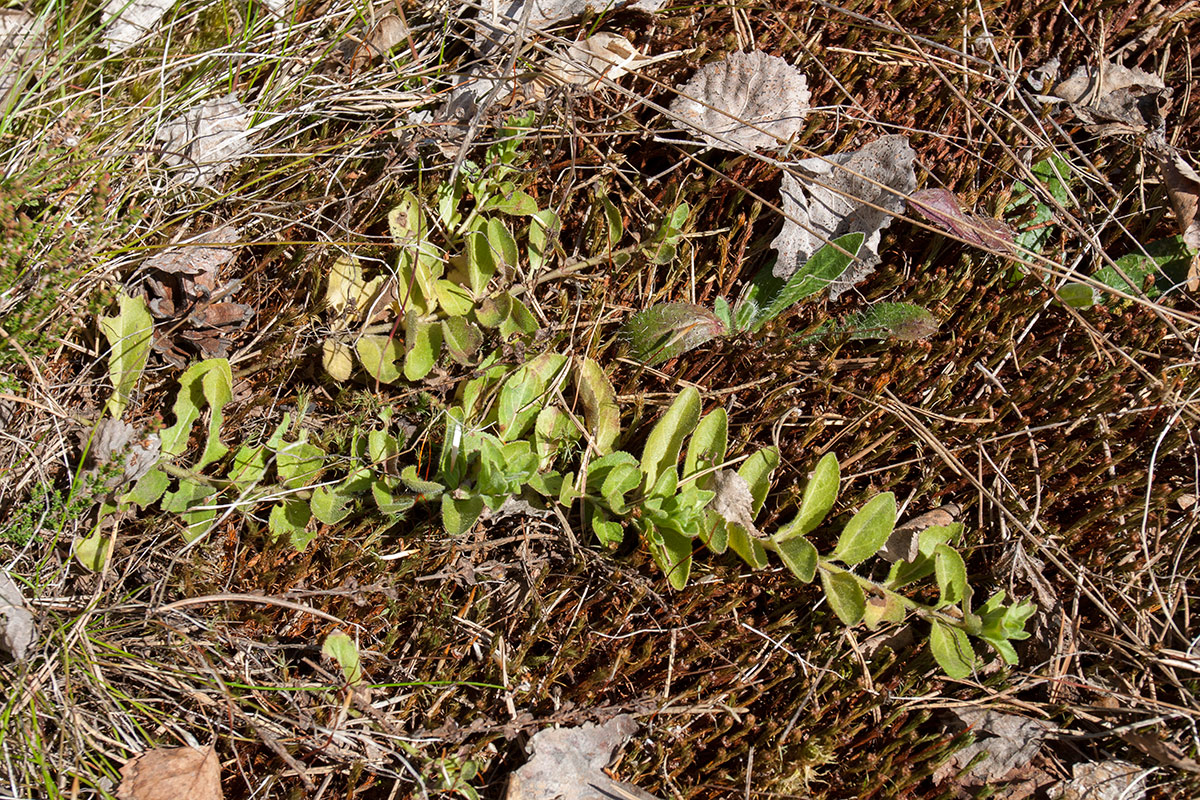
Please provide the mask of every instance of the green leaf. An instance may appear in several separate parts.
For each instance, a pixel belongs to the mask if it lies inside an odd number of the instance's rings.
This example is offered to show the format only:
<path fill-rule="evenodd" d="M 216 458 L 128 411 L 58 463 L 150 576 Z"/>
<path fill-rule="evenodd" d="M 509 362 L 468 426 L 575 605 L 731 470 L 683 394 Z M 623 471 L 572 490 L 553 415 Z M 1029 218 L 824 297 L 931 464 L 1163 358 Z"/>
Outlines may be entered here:
<path fill-rule="evenodd" d="M 972 674 L 975 656 L 967 635 L 960 629 L 934 619 L 930 634 L 930 649 L 942 670 L 950 677 L 956 679 L 964 679 Z"/>
<path fill-rule="evenodd" d="M 404 494 L 398 495 L 393 495 L 388 485 L 383 480 L 377 479 L 371 483 L 371 493 L 377 507 L 382 515 L 390 520 L 396 520 L 415 505 L 415 500 L 413 496 Z"/>
<path fill-rule="evenodd" d="M 89 536 L 75 539 L 72 553 L 76 560 L 85 568 L 97 573 L 103 569 L 108 559 L 110 548 L 110 538 L 102 530 L 98 523 Z"/>
<path fill-rule="evenodd" d="M 447 533 L 452 536 L 457 536 L 465 533 L 471 529 L 481 514 L 484 506 L 483 499 L 477 495 L 461 499 L 455 498 L 452 493 L 447 492 L 441 495 L 443 524 Z"/>
<path fill-rule="evenodd" d="M 698 422 L 701 403 L 700 395 L 696 388 L 688 386 L 679 394 L 652 430 L 647 440 L 641 461 L 642 470 L 646 477 L 644 487 L 647 492 L 654 487 L 660 474 L 667 469 L 674 469 L 678 461 L 683 439 L 690 434 Z"/>
<path fill-rule="evenodd" d="M 918 552 L 928 558 L 933 559 L 937 546 L 947 544 L 960 536 L 964 528 L 963 524 L 958 522 L 945 526 L 930 526 L 920 533 L 918 537 Z"/>
<path fill-rule="evenodd" d="M 443 339 L 448 353 L 455 361 L 466 366 L 472 365 L 473 359 L 483 341 L 482 335 L 478 328 L 462 316 L 451 316 L 441 321 Z"/>
<path fill-rule="evenodd" d="M 308 503 L 298 499 L 289 499 L 273 505 L 268 518 L 268 529 L 275 539 L 285 538 L 298 551 L 303 552 L 315 537 L 317 533 L 306 530 L 311 517 Z"/>
<path fill-rule="evenodd" d="M 107 404 L 107 410 L 113 418 L 119 419 L 125 410 L 147 363 L 151 347 L 154 322 L 144 299 L 120 293 L 118 297 L 118 313 L 112 317 L 102 317 L 99 322 L 110 348 L 108 363 L 109 376 L 114 391 Z"/>
<path fill-rule="evenodd" d="M 683 476 L 687 477 L 713 468 L 723 463 L 726 454 L 728 441 L 728 416 L 724 407 L 718 407 L 701 419 L 695 429 L 689 442 L 685 458 Z M 708 488 L 713 483 L 713 474 L 709 474 L 697 479 L 697 484 L 702 488 Z"/>
<path fill-rule="evenodd" d="M 493 218 L 488 221 L 487 234 L 488 242 L 498 266 L 502 266 L 508 270 L 512 270 L 518 265 L 519 253 L 516 241 L 506 224 L 500 218 Z M 536 212 L 536 204 L 532 209 Z"/>
<path fill-rule="evenodd" d="M 936 578 L 940 593 L 939 607 L 958 604 L 968 595 L 967 577 L 965 564 L 960 554 L 952 548 L 944 544 L 938 544 L 934 552 L 934 562 Z"/>
<path fill-rule="evenodd" d="M 185 478 L 180 480 L 176 490 L 163 494 L 161 508 L 168 513 L 181 514 L 193 506 L 203 504 L 205 500 L 216 493 L 216 489 L 209 485 L 190 478 Z"/>
<path fill-rule="evenodd" d="M 681 203 L 670 212 L 656 231 L 646 250 L 648 256 L 655 264 L 667 264 L 674 260 L 676 256 L 678 243 L 681 238 L 682 229 L 686 222 L 690 213 L 690 206 L 686 203 Z"/>
<path fill-rule="evenodd" d="M 439 304 L 453 320 L 464 317 L 472 311 L 475 305 L 474 299 L 467 288 L 447 279 L 439 279 L 434 283 L 434 288 Z"/>
<path fill-rule="evenodd" d="M 512 302 L 513 298 L 506 291 L 494 297 L 487 297 L 481 300 L 475 309 L 475 317 L 479 324 L 486 328 L 496 328 L 510 316 Z"/>
<path fill-rule="evenodd" d="M 816 572 L 818 560 L 818 553 L 814 545 L 808 540 L 800 535 L 776 542 L 775 549 L 787 568 L 803 583 L 811 583 L 814 579 Z"/>
<path fill-rule="evenodd" d="M 206 404 L 211 409 L 205 448 L 195 467 L 200 469 L 222 458 L 229 451 L 219 440 L 220 427 L 223 420 L 223 408 L 232 398 L 232 376 L 229 362 L 224 358 L 201 361 L 189 367 L 180 378 L 180 386 L 173 408 L 176 423 L 161 433 L 161 452 L 165 458 L 181 456 L 184 451 L 193 425 L 200 415 L 202 409 Z"/>
<path fill-rule="evenodd" d="M 894 493 L 886 492 L 873 497 L 847 524 L 840 536 L 832 558 L 849 565 L 855 565 L 874 555 L 885 542 L 895 527 L 896 517 L 896 507 Z"/>
<path fill-rule="evenodd" d="M 497 270 L 496 259 L 487 236 L 487 220 L 477 219 L 465 238 L 469 286 L 474 297 L 479 298 L 483 297 L 488 283 Z"/>
<path fill-rule="evenodd" d="M 423 321 L 410 311 L 406 319 L 406 353 L 404 361 L 403 374 L 408 381 L 417 381 L 425 377 L 432 369 L 441 350 L 442 342 L 442 328 L 439 324 Z"/>
<path fill-rule="evenodd" d="M 513 372 L 501 387 L 498 399 L 498 429 L 501 440 L 512 441 L 521 437 L 535 420 L 544 403 L 546 384 L 545 378 L 527 366 L 522 366 Z"/>
<path fill-rule="evenodd" d="M 1086 284 L 1070 282 L 1057 289 L 1057 298 L 1065 305 L 1072 308 L 1085 309 L 1090 308 L 1099 302 L 1099 298 L 1092 286 Z"/>
<path fill-rule="evenodd" d="M 499 333 L 505 342 L 517 334 L 533 335 L 539 328 L 538 323 L 524 303 L 515 297 L 510 297 L 508 315 L 499 323 Z"/>
<path fill-rule="evenodd" d="M 421 478 L 417 471 L 416 465 L 406 465 L 401 472 L 400 478 L 406 488 L 413 492 L 430 497 L 435 497 L 441 494 L 446 488 L 440 483 Z"/>
<path fill-rule="evenodd" d="M 582 358 L 575 361 L 574 380 L 580 402 L 583 406 L 585 426 L 598 456 L 610 453 L 620 435 L 620 410 L 617 404 L 615 391 L 609 378 L 597 362 L 589 358 Z"/>
<path fill-rule="evenodd" d="M 864 622 L 870 630 L 876 630 L 880 624 L 887 622 L 897 624 L 903 621 L 906 613 L 904 606 L 896 596 L 889 593 L 882 596 L 872 596 L 867 598 L 864 616 Z"/>
<path fill-rule="evenodd" d="M 714 338 L 725 335 L 729 331 L 722 321 L 712 312 L 699 305 L 687 303 L 660 303 L 631 316 L 621 328 L 621 334 L 630 344 L 631 356 L 637 360 L 652 366 L 674 358 Z"/>
<path fill-rule="evenodd" d="M 227 476 L 230 481 L 241 495 L 261 483 L 267 470 L 267 455 L 266 448 L 260 445 L 254 447 L 243 445 L 234 454 Z"/>
<path fill-rule="evenodd" d="M 756 515 L 761 510 L 770 488 L 770 476 L 779 464 L 779 451 L 774 447 L 766 447 L 753 454 L 740 465 L 738 473 L 749 485 L 753 499 L 752 511 Z"/>
<path fill-rule="evenodd" d="M 939 322 L 927 309 L 910 303 L 890 302 L 881 302 L 873 304 L 859 314 L 854 315 L 839 329 L 849 331 L 851 340 L 883 339 L 893 337 L 906 341 L 915 341 L 929 338 L 938 328 Z"/>
<path fill-rule="evenodd" d="M 438 201 L 438 215 L 444 227 L 450 231 L 454 231 L 462 220 L 462 216 L 459 208 L 464 192 L 464 178 L 460 175 L 451 183 L 441 183 L 436 190 L 436 194 Z"/>
<path fill-rule="evenodd" d="M 714 302 L 713 314 L 718 318 L 728 331 L 736 330 L 733 317 L 733 313 L 727 301 L 722 297 L 718 297 Z"/>
<path fill-rule="evenodd" d="M 528 236 L 528 256 L 531 273 L 535 273 L 545 267 L 552 252 L 554 241 L 561 228 L 561 222 L 556 214 L 551 210 L 547 209 L 538 212 L 532 216 Z"/>
<path fill-rule="evenodd" d="M 778 542 L 805 535 L 818 527 L 832 508 L 837 498 L 840 479 L 840 468 L 835 454 L 827 453 L 818 463 L 806 487 L 797 516 L 774 535 L 774 540 Z"/>
<path fill-rule="evenodd" d="M 351 495 L 342 492 L 339 487 L 323 486 L 316 486 L 313 490 L 310 502 L 310 508 L 313 516 L 319 521 L 328 525 L 334 525 L 348 517 L 352 510 L 353 499 Z"/>
<path fill-rule="evenodd" d="M 612 547 L 622 543 L 624 530 L 621 524 L 608 519 L 602 510 L 592 503 L 585 503 L 585 514 L 590 527 L 597 538 L 603 545 Z"/>
<path fill-rule="evenodd" d="M 535 424 L 534 433 L 535 448 L 543 468 L 550 466 L 562 450 L 580 439 L 581 433 L 574 420 L 561 409 L 555 406 L 548 406 L 539 411 Z"/>
<path fill-rule="evenodd" d="M 362 672 L 360 654 L 353 640 L 346 634 L 338 629 L 327 636 L 322 646 L 322 655 L 335 661 L 340 667 L 347 685 L 355 685 L 362 682 Z"/>
<path fill-rule="evenodd" d="M 628 511 L 625 501 L 625 495 L 637 489 L 641 482 L 642 474 L 636 463 L 621 463 L 614 466 L 604 479 L 600 490 L 612 513 L 619 516 L 624 516 Z"/>
<path fill-rule="evenodd" d="M 144 509 L 160 499 L 170 485 L 170 478 L 165 472 L 155 467 L 140 477 L 133 487 L 122 499 L 122 503 L 133 503 Z"/>
<path fill-rule="evenodd" d="M 318 447 L 306 441 L 283 443 L 276 451 L 276 472 L 287 487 L 297 489 L 313 485 L 324 466 L 325 452 Z"/>
<path fill-rule="evenodd" d="M 689 579 L 692 560 L 692 543 L 690 539 L 676 532 L 668 530 L 652 530 L 648 538 L 652 554 L 673 588 L 677 590 L 684 590 Z"/>
<path fill-rule="evenodd" d="M 530 216 L 538 213 L 538 205 L 535 199 L 525 192 L 518 190 L 501 195 L 496 195 L 490 198 L 481 210 L 495 210 L 507 214 L 517 216 Z"/>
<path fill-rule="evenodd" d="M 624 230 L 623 220 L 621 212 L 603 190 L 597 192 L 597 198 L 600 204 L 603 218 L 607 249 L 611 250 L 622 239 Z"/>
<path fill-rule="evenodd" d="M 757 539 L 751 536 L 742 526 L 735 523 L 726 522 L 727 547 L 732 550 L 750 566 L 755 569 L 761 569 L 769 563 L 764 545 Z"/>
<path fill-rule="evenodd" d="M 853 575 L 842 571 L 832 571 L 822 568 L 820 575 L 827 600 L 837 616 L 846 626 L 855 626 L 864 618 L 866 599 L 862 588 Z"/>
<path fill-rule="evenodd" d="M 820 248 L 809 260 L 784 282 L 775 295 L 766 298 L 765 308 L 754 330 L 766 322 L 776 317 L 801 300 L 825 289 L 842 274 L 857 255 L 865 238 L 863 233 L 850 233 L 836 239 Z"/>
<path fill-rule="evenodd" d="M 393 384 L 401 379 L 401 373 L 397 364 L 403 357 L 403 344 L 394 337 L 376 336 L 362 336 L 356 343 L 356 350 L 363 367 L 375 380 L 385 384 Z"/>

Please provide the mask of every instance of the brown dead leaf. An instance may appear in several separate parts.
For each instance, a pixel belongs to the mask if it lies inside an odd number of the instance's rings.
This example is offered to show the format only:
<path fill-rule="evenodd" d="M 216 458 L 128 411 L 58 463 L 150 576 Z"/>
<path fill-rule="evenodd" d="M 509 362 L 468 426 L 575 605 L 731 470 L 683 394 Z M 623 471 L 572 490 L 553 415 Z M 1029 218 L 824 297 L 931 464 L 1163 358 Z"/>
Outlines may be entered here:
<path fill-rule="evenodd" d="M 184 747 L 174 748 L 157 748 L 142 752 L 126 763 L 121 769 L 122 781 L 115 794 L 119 800 L 224 800 L 220 780 L 220 764 L 214 746 L 203 748 Z"/>
<path fill-rule="evenodd" d="M 915 517 L 896 527 L 877 554 L 892 563 L 901 560 L 911 562 L 915 560 L 918 553 L 919 537 L 924 530 L 936 526 L 947 526 L 954 523 L 962 511 L 961 507 L 953 503 L 944 505 Z"/>
<path fill-rule="evenodd" d="M 643 56 L 627 38 L 615 34 L 603 32 L 570 44 L 564 55 L 551 57 L 545 64 L 545 77 L 560 83 L 583 86 L 589 91 L 595 91 L 606 81 L 613 81 L 638 68 L 652 59 Z"/>
<path fill-rule="evenodd" d="M 1182 157 L 1174 148 L 1167 147 L 1157 154 L 1160 170 L 1173 208 L 1177 218 L 1176 222 L 1186 244 L 1193 254 L 1188 275 L 1188 289 L 1193 292 L 1200 291 L 1200 221 L 1197 217 L 1197 211 L 1200 204 L 1200 175 Z"/>
<path fill-rule="evenodd" d="M 1183 750 L 1173 743 L 1162 739 L 1153 734 L 1130 730 L 1120 733 L 1120 738 L 1143 753 L 1159 763 L 1194 773 L 1200 774 L 1200 763 L 1186 755 Z"/>
<path fill-rule="evenodd" d="M 1080 66 L 1065 80 L 1054 87 L 1053 94 L 1069 102 L 1076 115 L 1101 135 L 1143 133 L 1160 130 L 1164 126 L 1163 116 L 1170 102 L 1172 93 L 1158 76 L 1136 68 L 1129 68 L 1113 63 L 1106 63 L 1097 68 Z"/>
<path fill-rule="evenodd" d="M 1142 770 L 1133 764 L 1116 760 L 1077 763 L 1072 766 L 1072 780 L 1062 781 L 1049 789 L 1048 796 L 1053 800 L 1141 800 L 1145 795 L 1144 788 L 1137 785 Z"/>
<path fill-rule="evenodd" d="M 121 468 L 106 480 L 105 487 L 111 490 L 136 481 L 149 471 L 159 460 L 161 444 L 158 433 L 137 437 L 134 427 L 120 420 L 105 417 L 97 426 L 88 454 L 88 465 L 91 471 L 98 473 L 103 467 L 116 466 Z"/>
<path fill-rule="evenodd" d="M 392 14 L 380 18 L 355 49 L 351 62 L 352 71 L 359 72 L 367 68 L 370 64 L 383 57 L 393 48 L 409 39 L 410 33 L 408 27 L 398 15 Z"/>
<path fill-rule="evenodd" d="M 238 162 L 251 148 L 249 132 L 250 113 L 233 93 L 197 105 L 179 117 L 161 126 L 156 133 L 156 139 L 162 142 L 163 160 L 169 165 L 178 169 L 174 175 L 181 183 L 198 187 L 205 187 Z"/>
<path fill-rule="evenodd" d="M 28 649 L 36 642 L 36 630 L 33 617 L 26 605 L 20 588 L 9 576 L 6 572 L 0 572 L 0 650 L 7 652 L 18 662 L 24 661 Z"/>
<path fill-rule="evenodd" d="M 970 243 L 986 249 L 1007 250 L 1011 249 L 1015 235 L 1011 228 L 1001 221 L 990 217 L 963 212 L 954 194 L 944 189 L 930 189 L 915 192 L 907 198 L 909 207 L 937 226 Z"/>

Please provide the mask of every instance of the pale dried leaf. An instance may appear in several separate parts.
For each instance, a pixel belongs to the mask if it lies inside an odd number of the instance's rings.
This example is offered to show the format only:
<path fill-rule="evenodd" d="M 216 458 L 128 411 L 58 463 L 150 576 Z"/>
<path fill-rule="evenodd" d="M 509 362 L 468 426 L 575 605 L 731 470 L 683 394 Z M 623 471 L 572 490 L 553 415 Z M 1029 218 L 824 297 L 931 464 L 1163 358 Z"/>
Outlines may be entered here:
<path fill-rule="evenodd" d="M 38 36 L 40 26 L 36 18 L 22 10 L 0 10 L 0 99 L 14 86 L 23 64 L 36 57 L 35 51 L 41 51 Z"/>
<path fill-rule="evenodd" d="M 494 3 L 484 3 L 480 18 L 482 26 L 477 35 L 476 46 L 486 50 L 490 46 L 505 43 L 511 35 L 524 25 L 526 29 L 534 31 L 543 30 L 561 22 L 580 16 L 590 8 L 596 11 L 606 11 L 621 8 L 627 8 L 649 12 L 657 11 L 667 0 L 553 0 L 502 0 Z"/>
<path fill-rule="evenodd" d="M 615 753 L 637 729 L 637 723 L 629 715 L 621 715 L 602 725 L 587 723 L 574 728 L 551 728 L 540 731 L 531 738 L 526 748 L 532 755 L 529 761 L 510 776 L 505 800 L 611 800 L 615 797 L 631 797 L 640 800 L 656 800 L 651 796 L 631 785 L 610 779 L 603 771 Z"/>
<path fill-rule="evenodd" d="M 112 489 L 134 482 L 150 471 L 159 460 L 161 445 L 160 437 L 156 433 L 135 439 L 136 431 L 131 425 L 120 420 L 105 417 L 98 425 L 89 450 L 89 460 L 95 470 L 115 463 L 121 466 L 120 472 L 107 478 L 105 487 Z"/>
<path fill-rule="evenodd" d="M 715 512 L 727 521 L 741 526 L 751 535 L 757 537 L 761 535 L 754 523 L 754 500 L 750 486 L 746 480 L 734 470 L 720 470 L 713 474 L 711 489 L 716 493 L 708 508 Z"/>
<path fill-rule="evenodd" d="M 1158 154 L 1158 161 L 1169 198 L 1176 215 L 1176 224 L 1182 235 L 1184 242 L 1193 254 L 1188 275 L 1188 287 L 1191 292 L 1200 291 L 1200 218 L 1196 215 L 1200 204 L 1200 176 L 1175 149 L 1168 147 Z"/>
<path fill-rule="evenodd" d="M 909 207 L 940 228 L 974 245 L 987 249 L 1011 250 L 1015 236 L 1014 232 L 1001 220 L 965 212 L 961 208 L 955 195 L 944 189 L 929 189 L 912 193 L 908 199 Z"/>
<path fill-rule="evenodd" d="M 410 35 L 408 27 L 398 15 L 392 14 L 381 18 L 354 50 L 351 67 L 356 72 L 366 68 L 373 61 L 386 55 L 390 50 L 408 39 Z"/>
<path fill-rule="evenodd" d="M 162 142 L 164 162 L 179 169 L 176 177 L 180 182 L 195 186 L 205 186 L 237 163 L 251 148 L 248 133 L 250 114 L 233 93 L 203 103 L 161 127 L 155 137 Z"/>
<path fill-rule="evenodd" d="M 238 242 L 240 233 L 236 227 L 229 225 L 207 231 L 192 237 L 147 259 L 145 266 L 170 274 L 182 274 L 195 276 L 204 274 L 215 277 L 219 269 L 235 257 L 236 249 L 226 246 Z"/>
<path fill-rule="evenodd" d="M 1127 762 L 1116 760 L 1077 763 L 1072 766 L 1072 779 L 1051 787 L 1048 796 L 1053 800 L 1141 800 L 1145 795 L 1142 769 Z"/>
<path fill-rule="evenodd" d="M 606 80 L 613 81 L 638 68 L 650 59 L 642 55 L 632 43 L 623 36 L 602 32 L 567 46 L 565 54 L 549 58 L 544 67 L 547 77 L 562 83 L 584 86 L 592 92 Z"/>
<path fill-rule="evenodd" d="M 810 105 L 810 96 L 805 75 L 782 59 L 759 51 L 746 53 L 735 52 L 702 68 L 684 85 L 678 88 L 679 95 L 670 106 L 672 117 L 684 127 L 697 133 L 708 145 L 723 149 L 748 151 L 778 148 L 800 130 Z"/>
<path fill-rule="evenodd" d="M 220 764 L 214 746 L 202 748 L 185 747 L 173 748 L 157 748 L 142 752 L 126 763 L 121 769 L 122 781 L 115 793 L 119 800 L 222 800 L 223 796 L 220 780 Z"/>
<path fill-rule="evenodd" d="M 904 207 L 906 198 L 917 187 L 913 166 L 915 155 L 905 136 L 893 135 L 877 139 L 859 150 L 823 158 L 806 159 L 793 164 L 795 174 L 785 173 L 781 186 L 782 206 L 786 217 L 783 228 L 771 245 L 779 254 L 774 270 L 775 277 L 790 277 L 824 244 L 848 233 L 861 232 L 867 236 L 857 258 L 831 286 L 830 298 L 836 300 L 839 295 L 868 276 L 881 259 L 878 252 L 882 231 Z"/>
<path fill-rule="evenodd" d="M 944 505 L 915 517 L 896 527 L 882 547 L 878 550 L 878 555 L 893 563 L 900 560 L 911 562 L 916 559 L 918 552 L 919 536 L 926 529 L 935 526 L 947 526 L 954 523 L 962 510 L 960 506 L 952 503 Z"/>
<path fill-rule="evenodd" d="M 23 595 L 20 589 L 7 572 L 0 572 L 0 649 L 10 654 L 15 661 L 20 662 L 24 661 L 28 650 L 36 641 L 36 631 L 32 614 L 26 607 Z"/>
<path fill-rule="evenodd" d="M 1141 132 L 1160 128 L 1163 124 L 1162 113 L 1169 101 L 1172 93 L 1158 76 L 1136 68 L 1129 68 L 1113 63 L 1105 63 L 1101 69 L 1090 67 L 1079 67 L 1065 80 L 1054 87 L 1052 94 L 1071 103 L 1076 113 L 1084 122 L 1103 126 L 1101 133 Z"/>
<path fill-rule="evenodd" d="M 102 12 L 102 22 L 104 27 L 103 42 L 106 48 L 113 53 L 124 52 L 141 40 L 155 27 L 166 12 L 175 4 L 175 0 L 108 0 Z"/>
<path fill-rule="evenodd" d="M 973 731 L 976 736 L 976 742 L 956 752 L 953 758 L 944 769 L 948 772 L 959 769 L 971 761 L 980 753 L 987 753 L 986 757 L 976 765 L 963 780 L 970 785 L 988 784 L 1002 780 L 1015 770 L 1025 769 L 1042 747 L 1042 743 L 1052 730 L 1048 724 L 1041 721 L 985 709 L 959 708 L 950 711 L 962 726 Z"/>

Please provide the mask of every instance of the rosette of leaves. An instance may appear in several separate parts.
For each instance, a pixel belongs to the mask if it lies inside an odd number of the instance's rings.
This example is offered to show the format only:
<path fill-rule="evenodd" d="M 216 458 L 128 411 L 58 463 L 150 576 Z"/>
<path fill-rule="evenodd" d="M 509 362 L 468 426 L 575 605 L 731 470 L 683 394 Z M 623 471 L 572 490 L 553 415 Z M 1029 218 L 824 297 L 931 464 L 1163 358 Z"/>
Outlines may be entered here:
<path fill-rule="evenodd" d="M 739 333 L 757 333 L 767 323 L 800 302 L 826 289 L 841 275 L 856 256 L 865 238 L 862 233 L 850 233 L 819 249 L 802 267 L 786 278 L 777 278 L 769 265 L 759 272 L 749 285 L 735 309 L 723 298 L 718 298 L 711 311 L 695 304 L 681 303 L 657 304 L 630 317 L 622 328 L 622 335 L 629 342 L 632 357 L 649 365 L 665 362 L 717 337 Z"/>

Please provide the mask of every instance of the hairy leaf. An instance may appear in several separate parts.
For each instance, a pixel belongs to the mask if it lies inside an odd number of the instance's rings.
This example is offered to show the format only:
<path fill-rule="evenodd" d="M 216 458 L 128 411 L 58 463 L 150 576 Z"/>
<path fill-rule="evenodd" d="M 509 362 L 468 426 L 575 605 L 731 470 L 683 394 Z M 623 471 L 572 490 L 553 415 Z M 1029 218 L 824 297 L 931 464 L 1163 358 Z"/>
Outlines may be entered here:
<path fill-rule="evenodd" d="M 895 526 L 896 516 L 896 507 L 894 493 L 886 492 L 874 497 L 858 511 L 842 531 L 832 557 L 849 565 L 855 565 L 876 554 L 879 549 L 887 540 Z"/>

